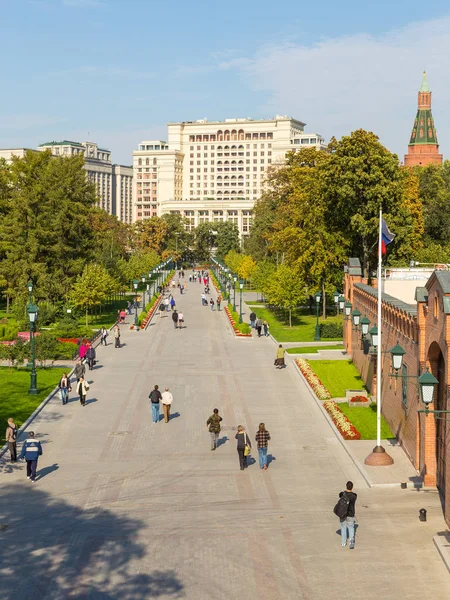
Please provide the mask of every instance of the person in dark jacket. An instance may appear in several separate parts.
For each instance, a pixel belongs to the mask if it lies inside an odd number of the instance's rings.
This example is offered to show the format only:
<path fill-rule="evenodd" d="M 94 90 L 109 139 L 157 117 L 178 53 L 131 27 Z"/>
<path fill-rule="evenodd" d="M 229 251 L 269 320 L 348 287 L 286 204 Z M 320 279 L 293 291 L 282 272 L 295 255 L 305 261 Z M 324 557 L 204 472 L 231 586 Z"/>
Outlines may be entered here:
<path fill-rule="evenodd" d="M 91 345 L 87 348 L 86 354 L 86 358 L 89 368 L 89 370 L 93 370 L 96 354 L 94 347 Z"/>
<path fill-rule="evenodd" d="M 250 317 L 250 324 L 251 328 L 255 328 L 255 323 L 257 318 L 256 314 L 252 311 L 250 314 L 249 319 Z"/>
<path fill-rule="evenodd" d="M 259 338 L 260 336 L 261 338 L 262 325 L 263 325 L 261 317 L 256 320 L 255 327 Z"/>
<path fill-rule="evenodd" d="M 355 505 L 357 498 L 357 494 L 353 492 L 353 481 L 348 481 L 346 485 L 346 490 L 339 493 L 339 498 L 345 495 L 348 499 L 348 508 L 347 517 L 341 520 L 340 519 L 341 537 L 341 543 L 342 547 L 345 547 L 347 543 L 347 536 L 350 542 L 349 548 L 354 550 L 355 542 Z"/>
<path fill-rule="evenodd" d="M 76 378 L 78 383 L 81 377 L 84 377 L 85 373 L 85 365 L 82 363 L 81 359 L 76 365 L 74 371 L 74 375 Z"/>
<path fill-rule="evenodd" d="M 34 482 L 35 482 L 38 459 L 41 454 L 42 456 L 42 448 L 40 442 L 35 439 L 35 435 L 33 431 L 30 431 L 28 437 L 24 443 L 22 449 L 20 457 L 21 459 L 25 458 L 27 465 L 27 478 Z"/>
<path fill-rule="evenodd" d="M 251 443 L 249 437 L 245 431 L 243 426 L 239 425 L 238 427 L 238 431 L 235 437 L 237 441 L 237 450 L 239 458 L 240 470 L 244 470 L 247 466 L 247 457 L 245 453 L 245 449 L 247 445 L 251 450 Z"/>
<path fill-rule="evenodd" d="M 72 391 L 70 380 L 70 379 L 65 372 L 63 374 L 58 386 L 61 394 L 62 404 L 64 405 L 68 402 L 69 392 Z M 83 368 L 84 370 L 84 365 Z"/>
<path fill-rule="evenodd" d="M 172 319 L 174 324 L 174 328 L 178 328 L 178 313 L 176 309 L 172 312 Z"/>
<path fill-rule="evenodd" d="M 159 386 L 155 385 L 153 390 L 150 392 L 149 397 L 151 402 L 152 412 L 152 417 L 153 423 L 158 423 L 159 419 L 159 415 L 160 403 L 162 396 L 159 390 Z"/>
<path fill-rule="evenodd" d="M 219 416 L 219 409 L 215 408 L 212 415 L 208 419 L 206 423 L 207 427 L 209 426 L 209 430 L 211 437 L 211 451 L 213 451 L 217 448 L 219 436 L 221 428 L 220 423 L 222 421 L 222 417 Z"/>

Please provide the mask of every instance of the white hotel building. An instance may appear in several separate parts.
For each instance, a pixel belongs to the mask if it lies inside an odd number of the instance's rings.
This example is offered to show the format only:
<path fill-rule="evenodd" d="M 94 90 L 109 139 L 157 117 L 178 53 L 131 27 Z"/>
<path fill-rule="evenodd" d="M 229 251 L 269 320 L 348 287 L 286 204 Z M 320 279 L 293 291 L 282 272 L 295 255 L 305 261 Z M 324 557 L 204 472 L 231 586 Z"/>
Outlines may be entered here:
<path fill-rule="evenodd" d="M 271 165 L 280 164 L 284 161 L 287 152 L 305 147 L 325 148 L 324 139 L 318 134 L 304 133 L 304 123 L 286 116 L 278 116 L 271 120 L 233 119 L 210 122 L 203 120 L 192 122 L 172 123 L 168 125 L 168 141 L 144 141 L 139 144 L 139 149 L 133 152 L 133 219 L 138 220 L 170 213 L 178 213 L 189 220 L 189 229 L 203 222 L 217 222 L 231 220 L 237 224 L 241 234 L 247 234 L 250 227 L 251 211 L 256 201 L 264 190 L 267 172 Z"/>

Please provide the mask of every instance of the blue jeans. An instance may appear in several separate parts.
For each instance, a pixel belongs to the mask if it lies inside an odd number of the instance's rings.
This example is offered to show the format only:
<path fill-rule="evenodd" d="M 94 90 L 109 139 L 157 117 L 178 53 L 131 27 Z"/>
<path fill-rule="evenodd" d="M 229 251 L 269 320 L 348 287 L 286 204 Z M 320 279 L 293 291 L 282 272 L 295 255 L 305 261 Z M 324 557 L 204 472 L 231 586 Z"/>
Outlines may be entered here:
<path fill-rule="evenodd" d="M 350 542 L 354 542 L 355 534 L 355 517 L 348 517 L 340 522 L 341 534 L 342 544 L 346 544 L 347 540 L 347 533 L 349 538 Z"/>
<path fill-rule="evenodd" d="M 62 404 L 66 404 L 68 401 L 68 390 L 69 389 L 61 387 L 63 388 L 60 388 L 62 401 Z"/>
<path fill-rule="evenodd" d="M 255 321 L 250 321 L 250 324 L 251 328 L 255 328 Z"/>
<path fill-rule="evenodd" d="M 267 447 L 265 448 L 258 448 L 259 460 L 259 465 L 261 469 L 265 466 L 267 466 L 267 453 L 268 449 Z"/>
<path fill-rule="evenodd" d="M 160 409 L 159 403 L 153 403 L 151 404 L 152 410 L 152 419 L 154 423 L 157 423 L 159 420 L 159 407 Z"/>

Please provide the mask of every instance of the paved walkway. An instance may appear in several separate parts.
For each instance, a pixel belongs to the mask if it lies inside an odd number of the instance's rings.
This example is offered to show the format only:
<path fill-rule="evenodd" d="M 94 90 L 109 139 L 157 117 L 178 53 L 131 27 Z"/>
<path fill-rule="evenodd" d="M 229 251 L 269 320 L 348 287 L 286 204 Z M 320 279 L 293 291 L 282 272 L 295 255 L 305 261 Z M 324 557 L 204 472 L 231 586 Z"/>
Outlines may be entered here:
<path fill-rule="evenodd" d="M 340 600 L 449 599 L 450 578 L 433 544 L 433 536 L 445 529 L 437 493 L 412 490 L 369 488 L 332 431 L 292 365 L 282 371 L 273 369 L 275 346 L 269 339 L 238 340 L 233 337 L 223 314 L 201 306 L 201 285 L 188 283 L 188 293 L 176 298 L 185 315 L 186 329 L 174 330 L 170 316 L 155 319 L 146 332 L 123 330 L 123 348 L 115 349 L 112 344 L 98 350 L 99 366 L 88 377 L 92 381 L 88 403 L 83 409 L 75 398 L 64 408 L 55 398 L 32 424 L 44 448 L 35 485 L 26 479 L 22 463 L 12 469 L 7 462 L 0 463 L 0 599 L 5 600 L 63 600 L 67 598 L 115 600 L 179 599 L 196 600 Z M 234 437 L 237 424 L 245 424 L 253 439 L 258 422 L 265 421 L 272 434 L 270 470 L 263 473 L 256 464 L 240 472 Z M 356 483 L 358 526 L 356 550 L 341 549 L 337 518 L 331 513 L 338 493 L 350 477 Z M 171 423 L 152 425 L 148 395 L 154 384 L 168 385 L 175 396 Z M 216 405 L 224 418 L 220 448 L 211 453 L 205 421 Z M 428 522 L 418 522 L 419 508 L 428 508 Z"/>

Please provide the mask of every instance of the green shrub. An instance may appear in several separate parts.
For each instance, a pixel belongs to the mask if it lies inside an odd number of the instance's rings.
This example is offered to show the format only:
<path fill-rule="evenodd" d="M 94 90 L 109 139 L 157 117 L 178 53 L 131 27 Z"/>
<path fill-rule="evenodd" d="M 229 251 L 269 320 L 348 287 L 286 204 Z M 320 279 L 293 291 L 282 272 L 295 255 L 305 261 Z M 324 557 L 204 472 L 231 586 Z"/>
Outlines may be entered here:
<path fill-rule="evenodd" d="M 0 328 L 0 340 L 7 341 L 11 341 L 15 339 L 16 339 L 18 331 L 19 331 L 18 327 L 13 325 L 1 325 Z"/>
<path fill-rule="evenodd" d="M 244 322 L 240 324 L 239 321 L 239 317 L 238 313 L 233 310 L 233 306 L 230 304 L 228 304 L 228 308 L 230 312 L 232 317 L 235 321 L 235 325 L 234 327 L 241 333 L 246 334 L 251 333 L 251 328 L 249 324 Z"/>
<path fill-rule="evenodd" d="M 58 342 L 55 351 L 55 360 L 72 360 L 74 355 L 78 348 L 77 344 L 72 343 L 68 342 L 62 343 L 64 342 Z"/>
<path fill-rule="evenodd" d="M 38 318 L 38 322 L 39 326 L 46 326 L 52 324 L 55 320 L 57 316 L 58 312 L 58 308 L 51 303 L 47 301 L 41 301 L 38 305 L 39 309 Z"/>
<path fill-rule="evenodd" d="M 328 339 L 338 338 L 343 339 L 343 327 L 342 323 L 324 322 L 320 324 L 320 332 L 321 338 Z"/>
<path fill-rule="evenodd" d="M 58 337 L 68 338 L 71 337 L 78 337 L 80 331 L 80 327 L 77 319 L 72 316 L 68 315 L 56 323 L 55 329 L 58 333 Z"/>

